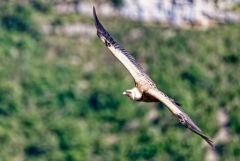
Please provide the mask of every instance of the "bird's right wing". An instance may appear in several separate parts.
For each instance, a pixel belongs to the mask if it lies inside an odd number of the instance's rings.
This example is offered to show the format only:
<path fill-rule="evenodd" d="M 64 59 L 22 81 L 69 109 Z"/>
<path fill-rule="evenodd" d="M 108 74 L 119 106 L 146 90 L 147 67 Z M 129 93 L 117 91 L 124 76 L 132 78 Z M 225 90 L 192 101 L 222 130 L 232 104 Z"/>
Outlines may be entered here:
<path fill-rule="evenodd" d="M 204 134 L 203 133 L 199 127 L 195 124 L 187 114 L 183 112 L 180 108 L 174 101 L 174 100 L 165 95 L 164 93 L 155 88 L 152 88 L 145 92 L 148 94 L 154 97 L 160 101 L 166 106 L 167 106 L 170 111 L 178 118 L 179 122 L 187 128 L 191 130 L 193 132 L 197 134 L 203 138 L 211 147 L 213 147 L 213 143 L 211 139 Z"/>
<path fill-rule="evenodd" d="M 93 14 L 95 22 L 95 25 L 97 30 L 97 34 L 100 39 L 104 42 L 106 46 L 112 53 L 124 66 L 129 72 L 137 83 L 140 77 L 144 76 L 148 77 L 147 76 L 144 71 L 140 64 L 123 48 L 118 44 L 106 30 L 100 22 L 96 14 L 95 8 L 93 6 Z"/>

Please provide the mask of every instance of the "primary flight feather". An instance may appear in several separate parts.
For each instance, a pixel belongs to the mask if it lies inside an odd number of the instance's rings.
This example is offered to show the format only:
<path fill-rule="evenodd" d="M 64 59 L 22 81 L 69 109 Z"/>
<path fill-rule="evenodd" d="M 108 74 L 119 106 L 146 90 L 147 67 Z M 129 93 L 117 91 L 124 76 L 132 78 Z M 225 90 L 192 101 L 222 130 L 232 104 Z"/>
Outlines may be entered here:
<path fill-rule="evenodd" d="M 111 52 L 123 65 L 126 68 L 133 78 L 135 83 L 135 87 L 126 91 L 122 93 L 127 96 L 131 99 L 136 101 L 151 102 L 162 102 L 173 114 L 178 119 L 180 123 L 193 132 L 197 134 L 203 138 L 209 145 L 213 147 L 213 143 L 211 139 L 204 134 L 203 133 L 199 127 L 191 120 L 189 116 L 180 109 L 179 105 L 175 103 L 173 99 L 172 99 L 167 96 L 157 88 L 155 84 L 145 72 L 139 63 L 122 47 L 116 42 L 106 30 L 100 22 L 98 18 L 94 6 L 93 9 L 93 14 L 97 31 L 97 35 L 106 46 Z"/>

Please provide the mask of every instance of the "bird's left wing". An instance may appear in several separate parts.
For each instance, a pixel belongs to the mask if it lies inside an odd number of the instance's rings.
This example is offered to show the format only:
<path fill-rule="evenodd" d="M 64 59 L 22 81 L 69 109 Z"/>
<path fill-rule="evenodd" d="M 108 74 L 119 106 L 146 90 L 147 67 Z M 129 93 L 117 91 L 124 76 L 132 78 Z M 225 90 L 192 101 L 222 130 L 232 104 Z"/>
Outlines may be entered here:
<path fill-rule="evenodd" d="M 199 127 L 195 124 L 187 114 L 183 112 L 177 104 L 172 99 L 167 96 L 162 92 L 155 88 L 152 88 L 145 92 L 148 94 L 154 97 L 160 101 L 166 106 L 167 106 L 170 111 L 178 118 L 179 122 L 187 128 L 191 130 L 193 132 L 199 135 L 212 147 L 213 147 L 213 143 L 211 139 L 204 134 L 203 133 Z"/>
<path fill-rule="evenodd" d="M 97 34 L 100 39 L 104 42 L 106 46 L 112 53 L 124 66 L 129 72 L 131 74 L 135 81 L 136 82 L 143 76 L 147 77 L 143 69 L 137 61 L 123 48 L 116 42 L 106 30 L 100 22 L 96 14 L 95 8 L 93 6 L 93 14 L 95 22 L 95 25 L 97 30 Z"/>

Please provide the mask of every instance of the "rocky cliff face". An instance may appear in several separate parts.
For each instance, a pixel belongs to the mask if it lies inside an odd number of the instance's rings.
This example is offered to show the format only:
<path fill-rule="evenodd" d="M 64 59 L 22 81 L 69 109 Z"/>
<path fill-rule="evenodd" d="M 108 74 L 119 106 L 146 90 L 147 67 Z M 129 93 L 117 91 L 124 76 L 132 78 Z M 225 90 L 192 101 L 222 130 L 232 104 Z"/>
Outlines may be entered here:
<path fill-rule="evenodd" d="M 142 0 L 135 1 L 131 0 L 124 0 L 124 7 L 120 11 L 121 14 L 125 16 L 130 17 L 134 19 L 145 21 L 157 21 L 165 23 L 169 23 L 180 26 L 188 24 L 203 25 L 205 26 L 217 22 L 223 23 L 230 22 L 239 22 L 239 15 L 233 12 L 228 11 L 224 10 L 233 6 L 238 2 L 232 1 L 215 1 L 193 0 L 168 0 L 162 1 L 152 0 L 148 1 Z"/>
<path fill-rule="evenodd" d="M 240 5 L 240 0 L 163 0 L 147 0 L 123 0 L 122 6 L 118 8 L 114 8 L 110 3 L 102 3 L 97 5 L 98 12 L 104 16 L 111 16 L 119 14 L 130 19 L 151 22 L 159 22 L 167 24 L 171 24 L 179 26 L 194 25 L 208 26 L 212 24 L 219 23 L 231 23 L 240 22 L 240 14 L 230 10 L 236 5 Z M 59 12 L 78 12 L 81 14 L 92 15 L 92 7 L 93 3 L 87 2 L 85 1 L 81 2 L 77 3 L 72 3 L 65 4 L 60 2 L 56 7 Z"/>

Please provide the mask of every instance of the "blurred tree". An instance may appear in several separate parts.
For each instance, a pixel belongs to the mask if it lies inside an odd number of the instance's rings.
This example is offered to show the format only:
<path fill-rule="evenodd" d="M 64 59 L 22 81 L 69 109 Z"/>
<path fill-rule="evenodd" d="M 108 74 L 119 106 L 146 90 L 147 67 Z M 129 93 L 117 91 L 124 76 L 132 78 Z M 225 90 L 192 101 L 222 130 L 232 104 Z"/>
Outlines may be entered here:
<path fill-rule="evenodd" d="M 34 9 L 36 9 L 38 11 L 45 13 L 47 13 L 51 11 L 51 1 L 41 0 L 30 0 L 30 2 Z"/>
<path fill-rule="evenodd" d="M 37 25 L 34 21 L 32 17 L 33 12 L 31 8 L 28 5 L 20 4 L 11 5 L 11 4 L 6 3 L 0 7 L 1 11 L 2 11 L 0 14 L 0 22 L 1 26 L 7 30 L 12 30 L 20 32 L 24 32 L 29 34 L 33 37 L 36 38 L 40 38 L 40 31 Z"/>
<path fill-rule="evenodd" d="M 123 1 L 121 0 L 111 0 L 112 4 L 116 7 L 121 7 L 123 5 Z"/>
<path fill-rule="evenodd" d="M 79 5 L 81 1 L 82 0 L 75 0 L 73 1 L 74 5 L 74 9 L 76 13 L 79 13 Z"/>

